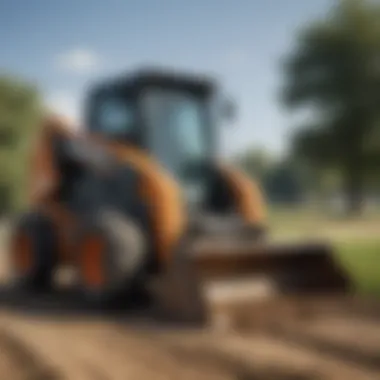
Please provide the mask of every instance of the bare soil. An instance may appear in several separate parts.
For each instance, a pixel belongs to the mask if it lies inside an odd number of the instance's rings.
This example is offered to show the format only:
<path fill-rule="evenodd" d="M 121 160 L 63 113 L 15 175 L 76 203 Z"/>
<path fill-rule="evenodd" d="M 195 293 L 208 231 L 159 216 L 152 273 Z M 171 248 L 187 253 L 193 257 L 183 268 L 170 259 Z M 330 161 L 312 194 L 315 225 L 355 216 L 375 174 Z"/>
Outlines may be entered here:
<path fill-rule="evenodd" d="M 202 380 L 275 380 L 380 380 L 380 303 L 372 300 L 358 300 L 351 297 L 344 299 L 327 298 L 317 300 L 301 299 L 273 299 L 252 305 L 238 305 L 215 310 L 214 325 L 203 329 L 182 328 L 162 325 L 145 315 L 96 315 L 83 312 L 78 306 L 54 295 L 48 296 L 17 295 L 5 290 L 0 293 L 0 380 L 136 380 L 140 379 L 165 380 L 197 379 Z M 6 278 L 5 263 L 0 263 L 0 276 Z"/>
<path fill-rule="evenodd" d="M 219 323 L 212 327 L 203 329 L 189 329 L 164 326 L 144 316 L 133 315 L 102 316 L 88 315 L 64 308 L 46 298 L 36 302 L 34 307 L 32 298 L 22 306 L 16 302 L 16 296 L 11 300 L 3 295 L 0 300 L 2 310 L 0 314 L 0 379 L 28 380 L 73 379 L 83 380 L 98 379 L 235 379 L 244 380 L 269 379 L 304 380 L 308 379 L 371 380 L 380 379 L 380 307 L 376 302 L 350 299 L 336 301 L 327 299 L 313 302 L 294 300 L 273 301 L 256 305 L 219 310 Z"/>

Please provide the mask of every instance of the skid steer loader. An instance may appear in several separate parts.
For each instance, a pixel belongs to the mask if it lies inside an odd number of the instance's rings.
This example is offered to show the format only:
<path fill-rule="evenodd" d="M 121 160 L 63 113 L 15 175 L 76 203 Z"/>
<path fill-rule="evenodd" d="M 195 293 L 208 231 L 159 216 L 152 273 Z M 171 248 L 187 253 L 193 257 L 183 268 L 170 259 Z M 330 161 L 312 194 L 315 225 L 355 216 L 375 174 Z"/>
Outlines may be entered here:
<path fill-rule="evenodd" d="M 30 194 L 31 204 L 30 212 L 20 218 L 12 239 L 12 256 L 15 285 L 28 291 L 46 291 L 54 285 L 54 274 L 61 265 L 71 265 L 76 271 L 76 286 L 84 301 L 99 307 L 142 299 L 160 315 L 169 319 L 206 324 L 214 306 L 223 303 L 243 302 L 280 294 L 307 294 L 348 291 L 349 283 L 347 276 L 335 260 L 329 247 L 322 245 L 273 245 L 266 240 L 265 205 L 259 186 L 238 170 L 217 161 L 218 89 L 209 78 L 150 70 L 146 70 L 94 86 L 88 97 L 85 114 L 85 130 L 79 133 L 70 132 L 64 122 L 56 117 L 47 120 L 37 144 L 32 163 Z"/>

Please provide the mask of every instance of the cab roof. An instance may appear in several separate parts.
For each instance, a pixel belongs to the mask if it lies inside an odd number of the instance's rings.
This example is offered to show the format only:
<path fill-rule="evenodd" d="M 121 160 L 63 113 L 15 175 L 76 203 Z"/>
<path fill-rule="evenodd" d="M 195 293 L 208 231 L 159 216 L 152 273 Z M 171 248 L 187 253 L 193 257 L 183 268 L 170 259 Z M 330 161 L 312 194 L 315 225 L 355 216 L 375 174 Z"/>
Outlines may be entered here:
<path fill-rule="evenodd" d="M 206 95 L 214 92 L 216 85 L 214 81 L 209 77 L 201 75 L 185 73 L 171 70 L 145 68 L 137 71 L 125 74 L 109 80 L 104 80 L 93 87 L 93 91 L 97 93 L 108 90 L 106 89 L 124 88 L 128 91 L 137 91 L 140 89 L 147 87 L 157 87 L 182 89 Z"/>

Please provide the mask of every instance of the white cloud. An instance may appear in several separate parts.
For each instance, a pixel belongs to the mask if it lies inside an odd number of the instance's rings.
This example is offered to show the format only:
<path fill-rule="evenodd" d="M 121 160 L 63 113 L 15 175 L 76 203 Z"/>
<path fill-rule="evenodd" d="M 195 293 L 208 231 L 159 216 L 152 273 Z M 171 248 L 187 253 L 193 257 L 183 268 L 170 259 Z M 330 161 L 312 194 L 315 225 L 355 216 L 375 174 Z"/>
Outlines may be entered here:
<path fill-rule="evenodd" d="M 101 62 L 99 55 L 94 52 L 90 50 L 81 48 L 76 48 L 63 53 L 57 56 L 56 61 L 57 67 L 63 70 L 78 73 L 84 73 L 95 70 L 100 66 Z"/>

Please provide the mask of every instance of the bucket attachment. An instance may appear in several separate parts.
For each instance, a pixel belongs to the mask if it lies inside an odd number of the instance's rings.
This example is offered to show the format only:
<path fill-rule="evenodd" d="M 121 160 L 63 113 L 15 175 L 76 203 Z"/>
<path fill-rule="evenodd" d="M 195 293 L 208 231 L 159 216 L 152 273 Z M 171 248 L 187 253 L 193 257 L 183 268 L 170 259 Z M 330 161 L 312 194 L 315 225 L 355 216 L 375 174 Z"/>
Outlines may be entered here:
<path fill-rule="evenodd" d="M 230 241 L 201 241 L 193 243 L 181 250 L 175 255 L 166 272 L 156 284 L 154 288 L 157 310 L 167 320 L 199 324 L 204 324 L 212 319 L 212 313 L 221 307 L 255 302 L 269 297 L 317 295 L 331 295 L 335 293 L 347 293 L 351 285 L 348 276 L 336 261 L 332 250 L 329 246 L 321 244 L 275 245 L 252 243 L 248 244 Z"/>

